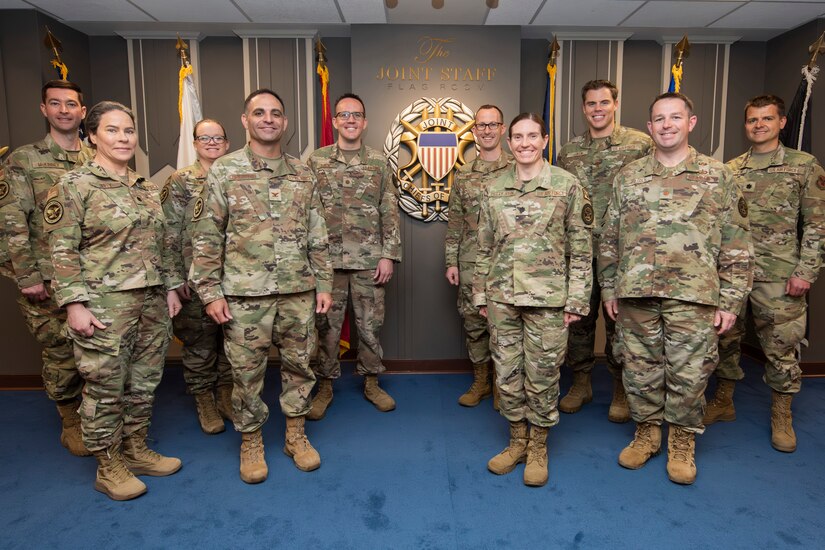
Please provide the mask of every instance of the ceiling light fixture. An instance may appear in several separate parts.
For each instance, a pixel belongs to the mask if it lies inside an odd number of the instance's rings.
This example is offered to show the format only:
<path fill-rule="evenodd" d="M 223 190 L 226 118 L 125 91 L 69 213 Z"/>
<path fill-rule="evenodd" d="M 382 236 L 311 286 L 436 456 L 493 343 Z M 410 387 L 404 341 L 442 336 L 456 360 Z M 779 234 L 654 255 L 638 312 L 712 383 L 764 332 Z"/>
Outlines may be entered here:
<path fill-rule="evenodd" d="M 385 0 L 385 4 L 388 9 L 392 9 L 396 8 L 398 4 L 398 0 Z"/>
<path fill-rule="evenodd" d="M 488 8 L 492 9 L 496 9 L 499 5 L 499 1 L 497 0 L 486 0 L 486 4 Z"/>
<path fill-rule="evenodd" d="M 432 7 L 435 9 L 442 9 L 444 6 L 444 0 L 432 0 Z"/>

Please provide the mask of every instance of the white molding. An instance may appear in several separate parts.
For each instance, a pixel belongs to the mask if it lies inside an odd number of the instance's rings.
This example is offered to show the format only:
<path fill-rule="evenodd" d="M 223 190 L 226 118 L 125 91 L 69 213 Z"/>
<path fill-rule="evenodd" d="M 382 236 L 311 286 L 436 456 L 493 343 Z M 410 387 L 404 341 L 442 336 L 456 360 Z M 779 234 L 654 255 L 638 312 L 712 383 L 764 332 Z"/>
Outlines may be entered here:
<path fill-rule="evenodd" d="M 634 33 L 630 32 L 559 32 L 554 34 L 557 40 L 561 41 L 565 40 L 586 41 L 623 41 L 628 39 L 633 36 Z"/>
<path fill-rule="evenodd" d="M 743 37 L 739 36 L 707 35 L 699 35 L 694 37 L 688 36 L 688 40 L 691 45 L 696 44 L 731 44 L 738 41 Z M 656 39 L 657 42 L 662 45 L 678 43 L 685 35 L 664 35 Z"/>
<path fill-rule="evenodd" d="M 622 88 L 623 90 L 623 73 L 624 51 L 624 41 L 618 41 L 617 44 L 616 79 L 615 84 L 621 93 Z M 620 99 L 615 117 L 617 123 L 621 124 L 621 117 L 623 101 Z"/>
<path fill-rule="evenodd" d="M 243 38 L 242 41 L 243 74 L 244 94 L 245 99 L 251 92 L 251 72 L 250 63 L 249 40 L 248 38 Z"/>
<path fill-rule="evenodd" d="M 728 93 L 730 58 L 730 44 L 725 44 L 724 55 L 722 90 L 722 103 L 720 111 L 719 142 L 719 146 L 717 150 L 714 154 L 714 158 L 724 162 L 725 145 L 726 123 L 728 100 Z"/>
<path fill-rule="evenodd" d="M 266 29 L 257 30 L 253 29 L 234 29 L 231 31 L 241 38 L 275 38 L 304 39 L 314 39 L 318 33 L 318 29 L 296 29 L 288 30 Z"/>
<path fill-rule="evenodd" d="M 671 69 L 672 65 L 671 61 L 673 44 L 669 43 L 662 44 L 662 66 L 661 70 L 662 80 L 661 93 L 668 91 L 671 75 Z"/>
<path fill-rule="evenodd" d="M 202 32 L 186 31 L 181 32 L 160 30 L 156 31 L 145 30 L 141 31 L 115 30 L 114 33 L 126 39 L 137 39 L 141 40 L 148 39 L 177 39 L 179 35 L 181 39 L 199 41 L 207 36 Z"/>
<path fill-rule="evenodd" d="M 304 162 L 314 150 L 317 139 L 316 133 L 315 112 L 316 101 L 315 92 L 315 82 L 314 77 L 316 76 L 314 59 L 313 38 L 305 38 L 306 75 L 307 87 L 306 94 L 307 102 L 307 143 L 305 148 L 300 157 Z"/>

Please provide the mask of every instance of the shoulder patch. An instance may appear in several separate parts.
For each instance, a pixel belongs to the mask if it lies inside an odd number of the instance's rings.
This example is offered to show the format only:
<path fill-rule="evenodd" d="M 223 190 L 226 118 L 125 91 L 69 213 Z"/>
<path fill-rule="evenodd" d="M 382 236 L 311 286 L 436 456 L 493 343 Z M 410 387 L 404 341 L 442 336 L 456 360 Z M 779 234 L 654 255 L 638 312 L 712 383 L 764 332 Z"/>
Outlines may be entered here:
<path fill-rule="evenodd" d="M 46 223 L 52 225 L 57 223 L 62 219 L 64 212 L 64 208 L 61 202 L 56 199 L 51 199 L 46 204 L 44 208 L 44 219 Z"/>
<path fill-rule="evenodd" d="M 746 200 L 742 197 L 741 196 L 738 200 L 738 206 L 737 204 L 739 214 L 745 219 L 748 215 L 748 206 Z"/>
<path fill-rule="evenodd" d="M 204 211 L 204 207 L 205 205 L 203 197 L 199 196 L 196 200 L 194 204 L 193 211 L 193 221 L 198 221 L 201 217 Z"/>
<path fill-rule="evenodd" d="M 825 175 L 823 175 L 818 178 L 816 184 L 819 189 L 825 190 Z"/>
<path fill-rule="evenodd" d="M 169 189 L 170 185 L 166 185 L 161 189 L 160 194 L 160 199 L 162 204 L 165 203 L 169 196 L 170 191 Z"/>
<path fill-rule="evenodd" d="M 582 221 L 587 225 L 591 225 L 594 220 L 594 211 L 592 205 L 587 201 L 582 208 L 581 215 Z"/>
<path fill-rule="evenodd" d="M 1 200 L 5 199 L 7 195 L 8 196 L 10 189 L 9 184 L 5 181 L 0 181 L 0 200 Z"/>

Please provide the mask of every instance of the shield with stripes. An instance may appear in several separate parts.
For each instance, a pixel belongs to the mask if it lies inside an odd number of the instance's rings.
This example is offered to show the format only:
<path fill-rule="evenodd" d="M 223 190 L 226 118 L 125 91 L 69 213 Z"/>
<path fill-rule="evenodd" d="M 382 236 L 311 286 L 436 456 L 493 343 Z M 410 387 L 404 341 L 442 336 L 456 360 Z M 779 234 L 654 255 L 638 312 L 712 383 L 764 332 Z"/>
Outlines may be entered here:
<path fill-rule="evenodd" d="M 418 150 L 419 162 L 426 173 L 436 181 L 442 180 L 452 169 L 457 159 L 457 153 L 458 139 L 456 134 L 451 132 L 422 132 L 418 137 Z"/>

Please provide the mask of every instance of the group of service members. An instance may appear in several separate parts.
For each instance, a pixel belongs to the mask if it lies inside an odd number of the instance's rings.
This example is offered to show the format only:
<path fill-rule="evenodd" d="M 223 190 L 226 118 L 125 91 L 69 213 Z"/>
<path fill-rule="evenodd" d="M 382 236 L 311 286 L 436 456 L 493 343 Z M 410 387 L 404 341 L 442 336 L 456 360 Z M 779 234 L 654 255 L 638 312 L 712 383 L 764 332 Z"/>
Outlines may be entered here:
<path fill-rule="evenodd" d="M 261 396 L 270 346 L 278 346 L 282 387 L 279 406 L 286 419 L 285 453 L 305 472 L 320 467 L 320 457 L 305 434 L 305 419 L 321 420 L 333 401 L 333 380 L 341 376 L 338 348 L 347 305 L 350 301 L 359 339 L 356 371 L 364 377 L 364 395 L 379 411 L 393 411 L 396 402 L 377 382 L 384 369 L 379 335 L 384 319 L 384 288 L 401 256 L 397 189 L 384 155 L 362 143 L 368 120 L 361 98 L 346 93 L 333 106 L 337 143 L 313 152 L 306 165 L 282 152 L 288 119 L 280 96 L 264 88 L 247 96 L 241 120 L 250 142 L 233 153 L 222 124 L 205 118 L 193 130 L 197 162 L 173 174 L 161 189 L 129 168 L 137 143 L 134 114 L 119 102 L 103 101 L 86 112 L 80 87 L 66 81 L 48 81 L 43 88 L 41 110 L 51 129 L 43 141 L 14 150 L 0 173 L 0 225 L 4 234 L 0 270 L 18 283 L 20 311 L 43 348 L 43 382 L 62 419 L 61 443 L 75 456 L 94 455 L 98 461 L 95 488 L 115 500 L 129 500 L 147 492 L 138 475 L 170 476 L 181 467 L 180 459 L 163 456 L 146 446 L 154 397 L 172 332 L 183 342 L 184 378 L 204 433 L 222 433 L 226 418 L 241 432 L 240 477 L 249 484 L 264 481 L 268 474 L 261 431 L 270 413 Z M 695 435 L 712 422 L 734 420 L 733 388 L 741 373 L 739 350 L 748 302 L 767 361 L 765 380 L 772 389 L 771 442 L 778 451 L 793 452 L 797 446 L 790 411 L 792 395 L 800 390 L 799 346 L 805 335 L 806 294 L 819 272 L 825 239 L 825 172 L 812 156 L 781 145 L 778 134 L 786 122 L 781 98 L 757 96 L 745 107 L 745 130 L 752 148 L 726 165 L 693 150 L 687 139 L 696 122 L 691 100 L 678 92 L 662 94 L 651 103 L 647 134 L 617 124 L 618 90 L 608 81 L 594 80 L 582 87 L 582 108 L 588 130 L 560 149 L 557 167 L 543 159 L 548 137 L 541 117 L 522 112 L 506 128 L 502 111 L 492 104 L 478 107 L 473 131 L 479 155 L 455 172 L 445 249 L 447 281 L 457 287 L 474 382 L 458 402 L 473 407 L 489 396 L 510 425 L 510 444 L 487 463 L 491 472 L 505 475 L 524 462 L 524 484 L 542 487 L 548 480 L 547 434 L 562 412 L 573 413 L 592 400 L 595 330 L 600 302 L 606 315 L 608 367 L 615 380 L 609 420 L 637 422 L 635 437 L 619 456 L 621 466 L 637 470 L 661 450 L 661 422 L 669 422 L 667 476 L 677 484 L 695 481 Z M 559 370 L 564 361 L 574 370 L 570 392 L 559 401 Z M 718 380 L 716 395 L 706 406 L 703 392 L 715 368 Z M 88 145 L 77 132 L 85 117 Z M 505 133 L 511 154 L 501 147 Z"/>

